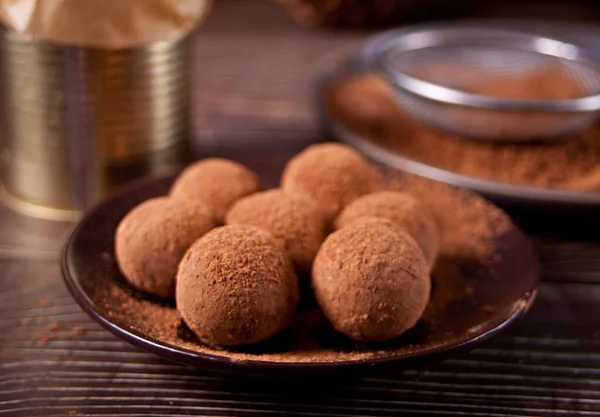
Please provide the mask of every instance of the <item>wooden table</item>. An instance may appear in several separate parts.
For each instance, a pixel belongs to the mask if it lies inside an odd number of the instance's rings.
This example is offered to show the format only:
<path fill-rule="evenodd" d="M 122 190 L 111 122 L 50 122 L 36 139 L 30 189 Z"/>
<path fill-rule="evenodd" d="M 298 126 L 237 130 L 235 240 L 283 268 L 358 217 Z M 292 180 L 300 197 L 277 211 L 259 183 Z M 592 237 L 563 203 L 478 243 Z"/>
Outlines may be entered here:
<path fill-rule="evenodd" d="M 206 374 L 190 368 L 172 364 L 138 350 L 111 335 L 89 319 L 73 301 L 62 282 L 57 259 L 63 242 L 73 225 L 47 222 L 22 216 L 0 206 L 0 415 L 21 416 L 134 416 L 235 415 L 386 416 L 390 415 L 547 416 L 600 415 L 600 244 L 536 239 L 543 265 L 543 278 L 537 302 L 530 313 L 508 332 L 467 355 L 421 371 L 404 372 L 393 377 L 335 381 L 290 382 L 249 380 Z M 278 9 L 264 2 L 219 0 L 211 18 L 198 37 L 196 54 L 197 70 L 197 146 L 201 154 L 258 158 L 266 151 L 280 154 L 283 159 L 321 137 L 309 105 L 308 84 L 312 70 L 333 60 L 360 42 L 360 36 L 307 31 L 292 24 Z"/>

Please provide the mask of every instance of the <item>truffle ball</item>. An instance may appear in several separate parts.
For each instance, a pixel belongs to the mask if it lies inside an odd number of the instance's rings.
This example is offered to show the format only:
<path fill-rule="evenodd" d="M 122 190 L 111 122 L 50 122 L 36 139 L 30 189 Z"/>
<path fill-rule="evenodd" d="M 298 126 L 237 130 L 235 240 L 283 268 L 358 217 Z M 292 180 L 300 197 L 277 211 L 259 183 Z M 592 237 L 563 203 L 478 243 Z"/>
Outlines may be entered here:
<path fill-rule="evenodd" d="M 197 240 L 216 226 L 216 221 L 211 210 L 200 204 L 191 204 L 181 201 L 176 201 L 166 197 L 161 197 L 148 200 L 137 206 L 126 215 L 120 223 L 116 231 L 115 240 L 116 257 L 121 271 L 129 283 L 138 288 L 160 297 L 174 297 L 175 279 L 179 262 L 189 247 Z"/>
<path fill-rule="evenodd" d="M 335 143 L 325 143 L 311 146 L 290 160 L 285 169 L 282 178 L 282 187 L 284 191 L 302 196 L 314 201 L 329 219 L 333 219 L 339 211 L 358 197 L 380 190 L 382 185 L 381 177 L 377 169 L 366 161 L 358 152 L 347 146 Z"/>
<path fill-rule="evenodd" d="M 181 173 L 171 188 L 170 195 L 178 199 L 191 199 L 202 202 L 212 209 L 220 222 L 223 222 L 226 214 L 235 201 L 239 199 L 262 189 L 260 181 L 256 174 L 242 165 L 233 161 L 217 158 L 211 158 L 192 164 Z"/>
<path fill-rule="evenodd" d="M 317 252 L 328 231 L 328 223 L 323 213 L 311 202 L 295 195 L 286 194 L 281 190 L 271 190 L 251 195 L 236 202 L 226 217 L 226 224 L 235 224 L 256 226 L 269 232 L 282 242 L 294 265 L 299 272 L 309 272 Z"/>
<path fill-rule="evenodd" d="M 214 229 L 196 242 L 188 251 L 181 262 L 177 276 L 176 297 L 177 307 L 183 319 L 200 340 L 211 345 L 223 346 L 244 345 L 264 341 L 281 331 L 291 322 L 299 297 L 298 283 L 289 259 L 280 242 L 267 232 L 252 226 L 231 225 Z"/>
<path fill-rule="evenodd" d="M 428 301 L 431 285 L 426 261 L 422 252 L 412 237 L 388 220 L 373 218 L 366 218 L 357 221 L 333 233 L 326 239 L 316 257 L 313 267 L 312 283 L 316 299 L 328 320 L 336 330 L 357 341 L 384 341 L 398 336 L 414 326 L 422 315 Z"/>
<path fill-rule="evenodd" d="M 361 197 L 350 204 L 342 211 L 335 221 L 335 228 L 338 229 L 347 225 L 360 218 L 367 217 L 378 217 L 387 219 L 405 229 L 419 245 L 423 251 L 430 267 L 434 266 L 439 250 L 439 239 L 437 227 L 433 216 L 427 206 L 410 194 L 390 191 L 383 191 Z"/>

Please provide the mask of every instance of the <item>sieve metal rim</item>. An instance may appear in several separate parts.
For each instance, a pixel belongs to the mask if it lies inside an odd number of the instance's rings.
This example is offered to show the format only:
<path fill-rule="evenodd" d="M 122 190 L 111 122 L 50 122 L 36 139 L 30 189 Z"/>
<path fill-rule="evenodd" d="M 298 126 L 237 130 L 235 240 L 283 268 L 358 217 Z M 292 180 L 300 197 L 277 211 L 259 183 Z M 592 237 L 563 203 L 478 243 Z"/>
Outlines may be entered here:
<path fill-rule="evenodd" d="M 600 111 L 600 93 L 572 99 L 552 100 L 536 100 L 501 98 L 465 92 L 416 78 L 394 69 L 391 62 L 399 54 L 434 47 L 442 47 L 458 40 L 465 44 L 483 46 L 489 46 L 492 39 L 495 43 L 491 46 L 507 46 L 507 41 L 513 41 L 512 47 L 526 52 L 535 53 L 563 60 L 584 63 L 600 63 L 600 56 L 578 45 L 553 38 L 516 31 L 475 27 L 463 28 L 448 27 L 433 29 L 424 29 L 401 34 L 387 39 L 373 55 L 373 65 L 396 90 L 424 99 L 435 101 L 439 103 L 486 110 L 561 113 L 590 113 Z M 518 43 L 518 48 L 513 44 Z"/>

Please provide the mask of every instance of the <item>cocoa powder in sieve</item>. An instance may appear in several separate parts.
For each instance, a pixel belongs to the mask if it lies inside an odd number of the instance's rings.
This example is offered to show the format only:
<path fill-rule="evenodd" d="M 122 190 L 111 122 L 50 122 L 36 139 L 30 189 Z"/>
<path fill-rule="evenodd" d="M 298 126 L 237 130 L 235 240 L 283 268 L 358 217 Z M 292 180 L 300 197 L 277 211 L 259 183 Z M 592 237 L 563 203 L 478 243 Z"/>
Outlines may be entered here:
<path fill-rule="evenodd" d="M 600 124 L 596 124 L 573 136 L 552 142 L 520 144 L 495 144 L 465 139 L 432 129 L 416 122 L 408 117 L 398 105 L 385 81 L 376 74 L 365 74 L 336 82 L 327 92 L 327 98 L 333 115 L 346 127 L 367 139 L 393 152 L 436 167 L 479 178 L 510 183 L 579 191 L 600 191 Z M 510 91 L 516 86 L 499 84 L 493 87 L 494 91 L 498 90 L 514 96 Z M 561 78 L 556 77 L 556 90 L 564 94 Z"/>
<path fill-rule="evenodd" d="M 509 77 L 505 76 L 501 77 L 488 77 L 485 83 L 479 83 L 468 90 L 474 93 L 497 97 L 520 99 L 551 99 L 556 100 L 580 97 L 585 93 L 584 89 L 564 71 L 562 65 L 550 65 L 534 69 L 521 75 Z"/>

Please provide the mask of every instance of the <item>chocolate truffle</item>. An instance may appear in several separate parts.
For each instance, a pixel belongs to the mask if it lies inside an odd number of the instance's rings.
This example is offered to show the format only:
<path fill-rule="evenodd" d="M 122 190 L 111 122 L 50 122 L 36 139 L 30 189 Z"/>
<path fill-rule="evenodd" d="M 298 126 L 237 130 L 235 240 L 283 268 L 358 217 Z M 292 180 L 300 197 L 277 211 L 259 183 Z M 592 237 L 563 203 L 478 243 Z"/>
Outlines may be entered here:
<path fill-rule="evenodd" d="M 299 297 L 298 283 L 289 259 L 282 245 L 269 233 L 253 226 L 229 225 L 213 230 L 197 241 L 188 251 L 181 262 L 177 276 L 176 299 L 177 308 L 186 324 L 204 343 L 219 346 L 245 345 L 264 341 L 281 331 L 291 322 Z"/>
<path fill-rule="evenodd" d="M 317 252 L 328 231 L 328 224 L 323 213 L 311 202 L 295 195 L 286 194 L 281 190 L 277 189 L 254 194 L 236 202 L 226 217 L 226 223 L 256 226 L 269 232 L 282 242 L 294 265 L 299 272 L 309 272 Z"/>
<path fill-rule="evenodd" d="M 338 229 L 347 225 L 360 218 L 367 217 L 378 217 L 387 219 L 400 226 L 406 230 L 420 246 L 430 267 L 434 265 L 437 258 L 439 247 L 439 239 L 437 227 L 433 216 L 428 207 L 419 200 L 408 193 L 389 191 L 383 191 L 361 197 L 350 204 L 342 211 L 335 221 L 335 228 Z"/>
<path fill-rule="evenodd" d="M 173 297 L 178 264 L 188 248 L 197 240 L 216 226 L 216 221 L 211 210 L 200 204 L 190 204 L 184 201 L 176 201 L 166 197 L 161 197 L 148 200 L 137 206 L 126 215 L 120 223 L 116 231 L 115 240 L 116 257 L 121 271 L 129 283 L 138 288 L 160 297 Z"/>
<path fill-rule="evenodd" d="M 377 169 L 369 164 L 359 153 L 347 146 L 335 143 L 325 143 L 311 146 L 290 160 L 285 169 L 282 178 L 282 187 L 287 193 L 299 195 L 314 201 L 329 219 L 333 219 L 339 211 L 358 197 L 380 190 L 382 185 L 380 175 Z"/>
<path fill-rule="evenodd" d="M 258 191 L 262 188 L 259 178 L 256 174 L 242 165 L 233 161 L 217 158 L 203 160 L 191 165 L 182 172 L 171 188 L 170 195 L 178 199 L 191 199 L 201 202 L 213 210 L 219 221 L 223 222 L 226 214 L 235 201 L 243 197 Z"/>
<path fill-rule="evenodd" d="M 328 236 L 317 255 L 313 267 L 312 283 L 316 299 L 326 317 L 336 330 L 357 341 L 384 341 L 398 336 L 414 326 L 422 315 L 428 301 L 431 286 L 427 263 L 422 252 L 412 237 L 388 220 L 376 218 L 365 218 L 354 222 Z"/>

